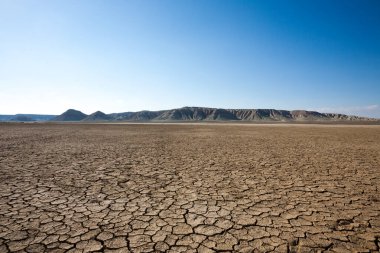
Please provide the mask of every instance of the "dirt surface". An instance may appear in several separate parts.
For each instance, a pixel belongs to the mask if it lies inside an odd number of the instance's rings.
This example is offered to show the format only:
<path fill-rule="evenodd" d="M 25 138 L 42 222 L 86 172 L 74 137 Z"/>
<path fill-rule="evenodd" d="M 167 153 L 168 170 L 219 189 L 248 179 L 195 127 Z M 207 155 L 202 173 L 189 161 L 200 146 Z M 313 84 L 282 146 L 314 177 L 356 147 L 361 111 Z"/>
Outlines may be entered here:
<path fill-rule="evenodd" d="M 216 251 L 241 252 L 378 252 L 380 232 L 380 126 L 360 126 L 238 125 L 157 125 L 13 124 L 0 124 L 0 252 L 212 252 Z"/>

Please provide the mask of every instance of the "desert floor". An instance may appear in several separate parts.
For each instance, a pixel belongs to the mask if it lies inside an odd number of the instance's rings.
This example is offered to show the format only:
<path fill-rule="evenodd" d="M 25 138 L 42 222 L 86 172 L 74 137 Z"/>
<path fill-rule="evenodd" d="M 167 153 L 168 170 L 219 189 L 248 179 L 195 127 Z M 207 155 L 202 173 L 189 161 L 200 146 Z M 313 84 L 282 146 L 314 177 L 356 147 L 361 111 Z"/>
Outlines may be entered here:
<path fill-rule="evenodd" d="M 170 124 L 35 124 L 0 124 L 0 252 L 212 252 L 217 251 L 240 252 L 379 252 L 380 236 L 380 126 L 282 125 Z"/>

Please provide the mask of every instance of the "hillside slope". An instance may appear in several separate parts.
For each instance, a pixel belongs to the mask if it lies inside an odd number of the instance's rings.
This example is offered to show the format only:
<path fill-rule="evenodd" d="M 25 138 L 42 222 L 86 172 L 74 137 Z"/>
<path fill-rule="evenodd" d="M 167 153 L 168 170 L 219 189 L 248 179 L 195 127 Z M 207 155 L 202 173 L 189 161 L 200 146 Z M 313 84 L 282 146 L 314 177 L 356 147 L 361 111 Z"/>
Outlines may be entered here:
<path fill-rule="evenodd" d="M 51 121 L 80 121 L 87 117 L 88 116 L 80 111 L 79 111 L 72 109 L 70 109 L 68 110 L 62 114 L 51 119 Z"/>
<path fill-rule="evenodd" d="M 97 111 L 89 115 L 83 119 L 81 120 L 84 121 L 107 121 L 112 120 L 112 117 L 100 111 Z"/>

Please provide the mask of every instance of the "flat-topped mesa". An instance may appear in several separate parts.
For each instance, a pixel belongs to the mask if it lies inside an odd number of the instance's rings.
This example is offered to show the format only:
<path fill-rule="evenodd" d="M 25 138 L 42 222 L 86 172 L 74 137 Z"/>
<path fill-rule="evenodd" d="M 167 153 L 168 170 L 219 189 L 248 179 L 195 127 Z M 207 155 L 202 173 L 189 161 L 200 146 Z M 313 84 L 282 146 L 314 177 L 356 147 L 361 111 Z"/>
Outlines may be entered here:
<path fill-rule="evenodd" d="M 0 115 L 0 122 L 33 122 L 40 122 L 47 121 L 52 119 L 57 116 L 56 115 L 36 114 L 16 114 L 12 115 Z"/>

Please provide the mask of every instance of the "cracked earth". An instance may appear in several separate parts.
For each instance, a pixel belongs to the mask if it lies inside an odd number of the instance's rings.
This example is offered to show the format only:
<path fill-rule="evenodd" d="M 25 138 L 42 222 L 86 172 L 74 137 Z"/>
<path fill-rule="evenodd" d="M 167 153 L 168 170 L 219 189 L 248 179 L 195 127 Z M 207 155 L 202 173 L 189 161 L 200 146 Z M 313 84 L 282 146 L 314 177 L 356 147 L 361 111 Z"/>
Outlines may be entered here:
<path fill-rule="evenodd" d="M 1 124 L 0 129 L 0 252 L 256 252 L 379 252 L 380 230 L 380 126 L 252 125 L 168 125 L 34 124 Z"/>

